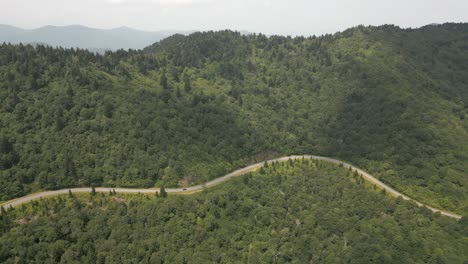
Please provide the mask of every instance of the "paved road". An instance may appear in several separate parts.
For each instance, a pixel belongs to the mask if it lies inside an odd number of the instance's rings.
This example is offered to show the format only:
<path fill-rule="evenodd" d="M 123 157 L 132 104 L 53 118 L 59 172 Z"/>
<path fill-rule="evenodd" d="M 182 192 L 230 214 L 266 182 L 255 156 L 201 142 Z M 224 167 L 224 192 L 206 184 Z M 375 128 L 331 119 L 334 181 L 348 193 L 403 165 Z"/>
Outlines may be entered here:
<path fill-rule="evenodd" d="M 424 206 L 433 211 L 452 218 L 459 219 L 463 216 L 431 207 L 413 199 L 397 191 L 366 172 L 347 163 L 333 158 L 310 155 L 303 155 L 301 156 L 288 156 L 270 160 L 268 160 L 268 163 L 279 161 L 286 161 L 290 159 L 315 159 L 335 164 L 342 164 L 344 168 L 351 169 L 358 172 L 366 180 L 384 189 L 389 193 L 396 197 L 400 196 L 406 200 L 411 200 L 420 206 Z M 184 188 L 165 189 L 168 193 L 191 194 L 216 185 L 228 180 L 233 177 L 239 176 L 255 170 L 263 166 L 264 162 L 260 162 L 232 172 L 226 175 L 200 185 Z M 33 194 L 16 199 L 2 204 L 4 208 L 14 207 L 40 198 L 66 194 L 70 191 L 74 193 L 82 193 L 91 192 L 91 188 L 73 188 L 69 189 L 65 189 L 52 191 L 47 191 Z M 113 188 L 98 187 L 100 188 L 95 188 L 96 192 L 107 192 L 114 190 L 118 193 L 154 193 L 159 192 L 159 188 L 145 189 Z"/>

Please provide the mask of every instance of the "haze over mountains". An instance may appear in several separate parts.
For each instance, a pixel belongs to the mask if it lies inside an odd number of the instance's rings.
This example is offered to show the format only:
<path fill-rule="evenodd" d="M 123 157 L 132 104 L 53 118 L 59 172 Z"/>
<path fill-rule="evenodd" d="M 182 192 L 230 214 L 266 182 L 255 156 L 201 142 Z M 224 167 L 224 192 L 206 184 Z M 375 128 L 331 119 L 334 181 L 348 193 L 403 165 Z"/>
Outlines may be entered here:
<path fill-rule="evenodd" d="M 111 29 L 101 29 L 91 28 L 79 25 L 63 26 L 46 26 L 35 29 L 24 29 L 8 25 L 0 25 L 0 42 L 3 42 L 15 44 L 20 43 L 42 43 L 54 46 L 61 46 L 67 48 L 75 47 L 103 53 L 106 50 L 129 49 L 141 49 L 176 33 L 185 34 L 191 33 L 191 31 L 159 31 L 151 32 L 138 30 L 127 27 L 122 27 Z"/>

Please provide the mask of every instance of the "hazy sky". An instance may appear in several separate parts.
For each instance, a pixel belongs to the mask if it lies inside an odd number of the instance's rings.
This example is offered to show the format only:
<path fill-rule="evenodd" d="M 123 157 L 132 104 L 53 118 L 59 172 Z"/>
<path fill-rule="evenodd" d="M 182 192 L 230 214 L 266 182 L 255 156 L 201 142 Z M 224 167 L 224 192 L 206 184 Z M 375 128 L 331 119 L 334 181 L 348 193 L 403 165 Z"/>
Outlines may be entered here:
<path fill-rule="evenodd" d="M 269 34 L 303 34 L 307 35 L 314 34 L 332 33 L 360 24 L 369 25 L 394 24 L 404 27 L 417 27 L 431 23 L 454 22 L 468 22 L 468 0 L 339 0 L 152 0 L 0 0 L 0 24 L 8 24 L 28 28 L 33 28 L 45 25 L 66 25 L 77 24 L 100 28 L 110 28 L 124 26 L 151 31 L 168 29 L 187 30 L 216 30 L 223 29 L 244 30 Z"/>

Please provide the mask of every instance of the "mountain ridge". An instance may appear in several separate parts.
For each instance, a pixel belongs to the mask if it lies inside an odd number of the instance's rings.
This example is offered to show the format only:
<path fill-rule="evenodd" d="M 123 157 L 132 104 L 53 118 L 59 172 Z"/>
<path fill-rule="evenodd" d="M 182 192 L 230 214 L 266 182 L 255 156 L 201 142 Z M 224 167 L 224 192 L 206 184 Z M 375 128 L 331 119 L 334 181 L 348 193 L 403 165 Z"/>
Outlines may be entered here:
<path fill-rule="evenodd" d="M 16 44 L 21 43 L 45 43 L 51 46 L 58 46 L 66 48 L 77 48 L 98 50 L 137 49 L 141 49 L 168 36 L 175 34 L 187 34 L 193 31 L 173 31 L 167 30 L 155 32 L 139 30 L 124 26 L 110 29 L 99 29 L 80 25 L 58 26 L 48 25 L 33 29 L 23 29 L 18 27 L 7 25 L 0 25 L 0 42 Z"/>
<path fill-rule="evenodd" d="M 35 46 L 2 45 L 0 49 L 0 81 L 2 150 L 0 182 L 5 186 L 0 195 L 5 200 L 40 190 L 85 186 L 154 187 L 178 187 L 205 182 L 238 167 L 275 156 L 282 156 L 294 153 L 315 153 L 325 156 L 334 156 L 374 173 L 380 180 L 413 198 L 426 201 L 430 205 L 463 214 L 467 212 L 467 198 L 468 108 L 466 39 L 468 35 L 468 24 L 446 24 L 441 26 L 412 30 L 393 26 L 357 27 L 336 34 L 319 37 L 295 37 L 267 36 L 259 34 L 245 35 L 230 31 L 195 33 L 187 37 L 180 36 L 161 42 L 165 49 L 110 52 L 102 56 L 85 51 Z"/>

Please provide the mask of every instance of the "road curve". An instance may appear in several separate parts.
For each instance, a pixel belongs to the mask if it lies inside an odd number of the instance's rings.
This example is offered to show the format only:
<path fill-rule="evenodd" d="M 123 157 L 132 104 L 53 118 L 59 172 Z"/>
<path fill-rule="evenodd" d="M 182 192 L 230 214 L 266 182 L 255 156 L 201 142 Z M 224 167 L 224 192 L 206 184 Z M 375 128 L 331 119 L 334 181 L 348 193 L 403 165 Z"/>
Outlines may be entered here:
<path fill-rule="evenodd" d="M 270 160 L 266 161 L 269 163 L 280 161 L 286 161 L 290 159 L 314 159 L 323 161 L 338 165 L 342 164 L 343 167 L 347 169 L 351 168 L 353 171 L 357 171 L 365 179 L 369 182 L 385 190 L 396 197 L 401 197 L 406 200 L 412 200 L 419 206 L 424 206 L 434 212 L 438 212 L 443 215 L 460 220 L 462 216 L 457 214 L 431 207 L 413 199 L 397 191 L 366 172 L 345 162 L 335 159 L 327 157 L 311 155 L 293 155 Z M 167 193 L 191 194 L 216 185 L 228 180 L 231 178 L 242 175 L 255 170 L 264 165 L 264 162 L 260 162 L 235 171 L 223 176 L 202 184 L 185 188 L 178 188 L 166 189 Z M 64 189 L 52 191 L 46 191 L 29 195 L 12 200 L 0 205 L 7 209 L 20 205 L 37 199 L 59 195 L 66 194 L 70 191 L 73 193 L 82 193 L 91 192 L 92 188 L 78 188 Z M 159 192 L 159 188 L 145 189 L 113 188 L 99 187 L 94 189 L 97 192 L 107 192 L 114 190 L 118 193 L 144 193 L 149 194 Z"/>

